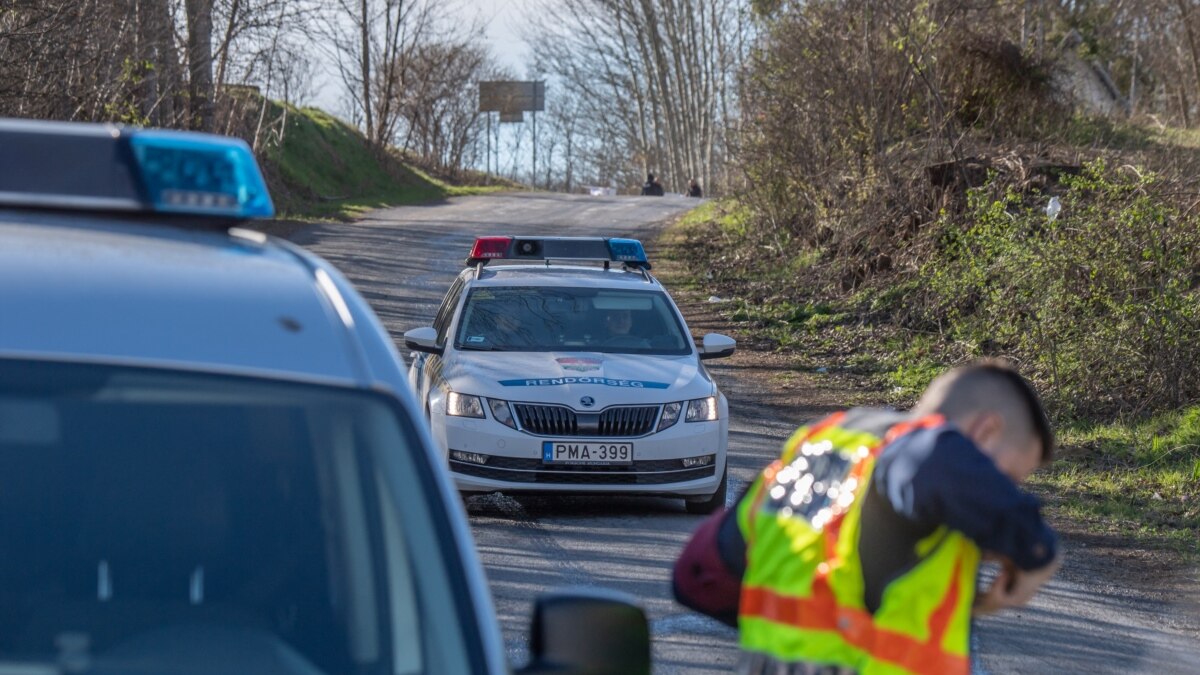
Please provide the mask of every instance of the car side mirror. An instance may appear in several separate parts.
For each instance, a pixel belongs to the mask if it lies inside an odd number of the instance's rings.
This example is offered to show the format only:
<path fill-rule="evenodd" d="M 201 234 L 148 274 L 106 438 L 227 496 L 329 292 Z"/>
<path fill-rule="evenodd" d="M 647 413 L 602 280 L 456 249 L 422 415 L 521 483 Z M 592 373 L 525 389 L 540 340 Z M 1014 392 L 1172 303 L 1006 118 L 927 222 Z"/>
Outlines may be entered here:
<path fill-rule="evenodd" d="M 699 357 L 703 360 L 728 357 L 734 354 L 736 347 L 736 340 L 723 334 L 705 334 L 702 340 Z"/>
<path fill-rule="evenodd" d="M 423 327 L 407 331 L 404 335 L 405 344 L 407 348 L 416 351 L 440 355 L 445 351 L 437 343 L 437 331 L 431 327 Z"/>
<path fill-rule="evenodd" d="M 530 663 L 518 672 L 527 675 L 538 673 L 574 673 L 592 675 L 648 675 L 651 671 L 650 633 L 645 613 L 631 596 L 604 589 L 574 589 L 541 595 L 535 603 L 530 639 Z"/>

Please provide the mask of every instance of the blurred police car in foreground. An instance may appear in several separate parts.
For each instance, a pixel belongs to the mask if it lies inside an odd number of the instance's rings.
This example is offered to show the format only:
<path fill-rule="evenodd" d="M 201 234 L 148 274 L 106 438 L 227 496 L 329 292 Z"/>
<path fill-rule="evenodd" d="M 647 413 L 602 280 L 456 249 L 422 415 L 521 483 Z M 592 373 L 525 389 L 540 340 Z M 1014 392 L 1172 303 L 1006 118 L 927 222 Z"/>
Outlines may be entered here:
<path fill-rule="evenodd" d="M 231 225 L 248 218 L 272 216 L 273 206 L 246 144 L 222 137 L 106 126 L 0 120 L 0 548 L 0 674 L 114 673 L 507 673 L 504 649 L 461 508 L 411 395 L 392 342 L 364 301 L 331 265 L 299 248 Z M 648 634 L 643 613 L 618 597 L 598 591 L 543 597 L 535 611 L 530 672 L 648 672 Z"/>
<path fill-rule="evenodd" d="M 653 275 L 641 242 L 632 239 L 500 237 L 481 237 L 475 241 L 464 270 L 452 284 L 431 326 L 406 332 L 406 345 L 417 352 L 409 373 L 460 491 L 631 493 L 683 496 L 690 512 L 707 513 L 724 506 L 727 489 L 728 404 L 701 361 L 733 354 L 734 340 L 710 333 L 697 348 L 678 308 Z M 491 260 L 519 264 L 487 265 Z"/>

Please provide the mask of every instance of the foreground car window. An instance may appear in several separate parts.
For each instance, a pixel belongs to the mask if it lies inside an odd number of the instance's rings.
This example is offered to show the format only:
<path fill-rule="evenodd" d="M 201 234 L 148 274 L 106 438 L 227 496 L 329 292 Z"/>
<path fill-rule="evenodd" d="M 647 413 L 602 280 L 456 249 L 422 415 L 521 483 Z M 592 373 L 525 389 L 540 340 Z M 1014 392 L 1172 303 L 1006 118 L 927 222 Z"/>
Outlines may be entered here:
<path fill-rule="evenodd" d="M 435 673 L 472 671 L 468 630 L 455 614 L 465 603 L 449 570 L 458 564 L 436 540 L 442 524 L 410 451 L 416 442 L 408 424 L 381 396 L 333 388 L 152 370 L 0 360 L 0 657 L 0 670 L 44 664 L 49 674 L 68 662 L 92 673 Z"/>
<path fill-rule="evenodd" d="M 455 341 L 455 348 L 462 350 L 500 351 L 579 351 L 660 355 L 685 355 L 691 353 L 691 347 L 665 295 L 661 292 L 551 287 L 489 287 L 471 290 L 464 305 Z"/>

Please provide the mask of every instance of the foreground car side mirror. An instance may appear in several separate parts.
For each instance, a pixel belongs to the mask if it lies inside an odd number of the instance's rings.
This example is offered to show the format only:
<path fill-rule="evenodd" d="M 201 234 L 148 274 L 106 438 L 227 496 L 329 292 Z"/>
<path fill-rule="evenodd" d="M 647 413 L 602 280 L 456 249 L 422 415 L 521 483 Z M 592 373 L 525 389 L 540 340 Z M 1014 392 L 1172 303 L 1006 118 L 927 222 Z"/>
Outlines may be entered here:
<path fill-rule="evenodd" d="M 631 596 L 604 589 L 573 589 L 549 593 L 539 597 L 535 605 L 530 638 L 530 663 L 517 672 L 527 675 L 539 673 L 602 675 L 648 675 L 651 671 L 650 633 L 646 615 Z"/>
<path fill-rule="evenodd" d="M 404 335 L 405 344 L 407 348 L 416 351 L 440 355 L 445 351 L 437 343 L 437 331 L 431 327 L 423 327 L 407 331 Z"/>
<path fill-rule="evenodd" d="M 703 337 L 699 356 L 701 360 L 729 357 L 735 352 L 736 346 L 736 342 L 733 338 L 720 334 L 714 334 L 710 333 Z"/>

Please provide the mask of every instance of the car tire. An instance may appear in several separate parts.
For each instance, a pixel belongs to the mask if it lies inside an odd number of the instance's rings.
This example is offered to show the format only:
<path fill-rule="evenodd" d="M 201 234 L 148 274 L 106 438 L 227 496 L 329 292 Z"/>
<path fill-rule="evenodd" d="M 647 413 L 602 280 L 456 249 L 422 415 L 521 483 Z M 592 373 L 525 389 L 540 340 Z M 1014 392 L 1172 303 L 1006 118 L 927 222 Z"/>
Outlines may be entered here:
<path fill-rule="evenodd" d="M 705 515 L 710 514 L 724 507 L 726 502 L 728 486 L 728 469 L 726 467 L 719 485 L 716 491 L 708 498 L 695 501 L 689 500 L 684 501 L 686 510 L 689 514 L 694 514 Z"/>

